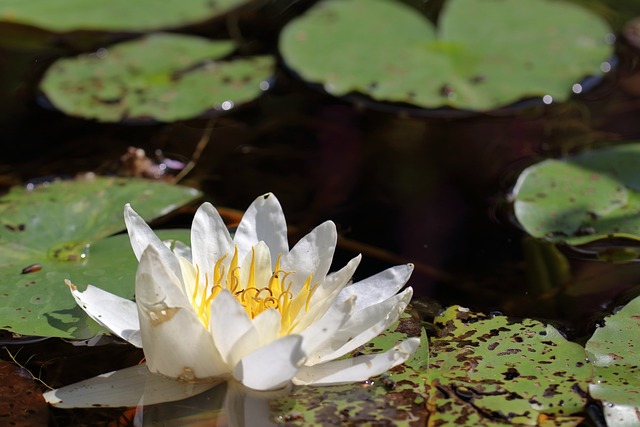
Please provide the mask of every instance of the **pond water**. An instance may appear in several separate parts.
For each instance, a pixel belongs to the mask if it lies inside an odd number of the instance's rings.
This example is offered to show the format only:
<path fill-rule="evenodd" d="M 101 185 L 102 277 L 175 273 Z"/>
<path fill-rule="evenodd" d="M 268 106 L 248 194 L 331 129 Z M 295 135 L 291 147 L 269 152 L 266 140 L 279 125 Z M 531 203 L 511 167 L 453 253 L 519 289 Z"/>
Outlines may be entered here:
<path fill-rule="evenodd" d="M 409 284 L 415 289 L 417 307 L 432 315 L 436 307 L 458 304 L 485 312 L 498 311 L 512 316 L 542 318 L 555 324 L 571 338 L 578 339 L 589 335 L 601 315 L 639 292 L 640 270 L 634 264 L 619 267 L 580 260 L 570 253 L 573 286 L 595 281 L 601 282 L 598 291 L 581 297 L 540 286 L 540 274 L 525 256 L 525 234 L 514 222 L 508 195 L 520 171 L 543 158 L 569 154 L 587 148 L 640 139 L 640 75 L 636 50 L 619 40 L 619 67 L 590 92 L 577 95 L 567 103 L 549 106 L 535 102 L 487 114 L 456 115 L 419 113 L 398 107 L 381 109 L 360 100 L 335 99 L 297 80 L 287 69 L 279 68 L 271 89 L 255 102 L 212 120 L 204 119 L 168 124 L 134 125 L 102 124 L 71 118 L 41 106 L 28 87 L 12 100 L 17 106 L 5 105 L 0 160 L 0 190 L 56 177 L 72 177 L 79 173 L 117 174 L 122 172 L 121 156 L 132 146 L 143 148 L 153 160 L 158 149 L 164 157 L 188 163 L 206 129 L 214 125 L 195 167 L 181 182 L 200 189 L 214 205 L 242 211 L 257 195 L 273 191 L 281 202 L 291 228 L 291 243 L 324 220 L 334 220 L 342 237 L 334 265 L 339 267 L 360 251 L 365 256 L 355 278 L 363 278 L 394 264 L 412 262 L 417 266 Z M 99 347 L 77 347 L 56 338 L 30 343 L 5 333 L 0 339 L 16 360 L 53 387 L 139 363 L 143 354 L 117 342 Z M 49 410 L 49 425 L 125 425 L 132 422 L 132 413 L 98 410 Z M 185 415 L 173 425 L 226 425 L 225 415 L 215 411 L 216 423 Z M 193 214 L 193 207 L 183 210 L 162 227 L 187 227 Z M 34 62 L 32 73 L 40 72 L 39 64 Z M 11 360 L 5 350 L 0 359 Z M 49 56 L 33 60 L 47 62 Z"/>

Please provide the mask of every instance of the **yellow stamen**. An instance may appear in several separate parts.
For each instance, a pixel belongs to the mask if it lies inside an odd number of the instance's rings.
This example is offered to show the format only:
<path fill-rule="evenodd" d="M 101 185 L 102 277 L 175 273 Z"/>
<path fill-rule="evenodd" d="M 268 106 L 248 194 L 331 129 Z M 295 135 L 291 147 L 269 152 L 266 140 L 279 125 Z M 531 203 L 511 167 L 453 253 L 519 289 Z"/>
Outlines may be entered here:
<path fill-rule="evenodd" d="M 222 265 L 223 260 L 227 257 L 227 254 L 226 254 L 216 261 L 214 268 L 214 284 L 217 284 L 222 282 L 222 277 L 224 276 L 225 268 L 223 264 Z"/>
<path fill-rule="evenodd" d="M 197 297 L 198 291 L 199 281 L 200 271 L 198 266 L 196 264 L 196 273 L 195 280 L 194 289 L 192 297 L 192 301 L 195 303 Z"/>
<path fill-rule="evenodd" d="M 298 322 L 303 308 L 305 312 L 309 311 L 311 298 L 318 286 L 317 282 L 312 285 L 313 273 L 306 279 L 301 289 L 294 295 L 292 291 L 293 281 L 287 279 L 295 272 L 285 271 L 280 268 L 281 255 L 278 255 L 273 271 L 267 283 L 256 283 L 256 251 L 253 246 L 248 270 L 244 271 L 238 263 L 238 248 L 236 247 L 229 265 L 225 268 L 224 261 L 228 255 L 227 253 L 216 261 L 212 272 L 204 272 L 204 286 L 201 285 L 200 268 L 196 265 L 196 275 L 193 293 L 191 297 L 193 307 L 202 323 L 208 328 L 209 324 L 211 303 L 223 289 L 227 289 L 245 309 L 248 315 L 252 318 L 269 309 L 274 309 L 279 311 L 281 315 L 281 335 L 290 333 Z M 247 274 L 245 284 L 241 279 L 243 274 Z"/>
<path fill-rule="evenodd" d="M 227 288 L 233 293 L 235 293 L 237 288 L 240 283 L 239 277 L 238 254 L 238 249 L 236 245 L 232 260 L 229 268 L 230 274 L 227 278 Z"/>

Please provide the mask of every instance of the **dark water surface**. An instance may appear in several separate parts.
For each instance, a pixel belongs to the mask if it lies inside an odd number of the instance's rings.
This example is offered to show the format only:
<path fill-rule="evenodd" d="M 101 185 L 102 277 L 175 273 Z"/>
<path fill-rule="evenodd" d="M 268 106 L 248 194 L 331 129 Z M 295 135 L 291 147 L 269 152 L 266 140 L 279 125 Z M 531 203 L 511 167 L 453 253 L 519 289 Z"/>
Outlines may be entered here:
<path fill-rule="evenodd" d="M 514 224 L 508 201 L 509 191 L 523 168 L 540 160 L 610 143 L 622 143 L 640 138 L 640 74 L 637 69 L 637 51 L 620 42 L 620 66 L 592 91 L 561 105 L 544 106 L 536 103 L 525 108 L 465 117 L 415 117 L 398 107 L 397 111 L 384 111 L 327 96 L 297 80 L 281 68 L 270 91 L 253 103 L 217 119 L 209 141 L 192 172 L 181 183 L 200 188 L 214 205 L 243 210 L 259 194 L 271 191 L 279 197 L 292 230 L 291 243 L 325 219 L 334 220 L 343 239 L 333 267 L 339 268 L 357 252 L 363 252 L 364 260 L 356 275 L 357 280 L 397 263 L 414 262 L 417 268 L 410 282 L 419 300 L 443 305 L 458 304 L 484 311 L 499 311 L 509 315 L 542 318 L 555 323 L 575 340 L 589 335 L 599 316 L 611 307 L 625 302 L 639 290 L 640 272 L 636 266 L 616 267 L 572 259 L 573 281 L 603 281 L 600 292 L 574 298 L 560 291 L 539 290 L 523 257 L 522 242 L 525 233 Z M 88 171 L 107 175 L 121 172 L 120 158 L 130 146 L 142 147 L 151 158 L 158 149 L 167 157 L 185 162 L 190 159 L 209 120 L 139 126 L 102 124 L 67 117 L 39 106 L 27 84 L 10 97 L 0 132 L 0 190 L 49 177 L 69 177 Z M 118 343 L 102 347 L 76 347 L 57 339 L 25 344 L 6 334 L 0 338 L 20 363 L 54 387 L 140 362 L 142 354 Z M 52 410 L 49 425 L 117 425 L 118 412 Z M 193 210 L 186 210 L 172 220 L 171 226 L 189 226 Z M 28 78 L 39 73 L 38 61 L 48 61 L 40 57 L 26 73 Z M 10 360 L 3 350 L 0 358 Z"/>

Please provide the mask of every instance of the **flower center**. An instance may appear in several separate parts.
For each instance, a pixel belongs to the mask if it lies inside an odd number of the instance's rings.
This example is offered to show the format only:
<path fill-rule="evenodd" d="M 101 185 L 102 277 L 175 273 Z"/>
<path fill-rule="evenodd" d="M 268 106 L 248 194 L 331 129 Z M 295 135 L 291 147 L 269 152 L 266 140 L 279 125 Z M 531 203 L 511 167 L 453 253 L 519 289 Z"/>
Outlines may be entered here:
<path fill-rule="evenodd" d="M 291 289 L 293 282 L 286 279 L 295 272 L 283 271 L 280 267 L 280 255 L 267 283 L 256 283 L 256 250 L 252 246 L 251 261 L 248 271 L 243 271 L 238 264 L 238 251 L 237 246 L 227 271 L 223 262 L 228 253 L 217 260 L 211 274 L 204 273 L 205 283 L 201 283 L 199 268 L 196 264 L 196 278 L 191 303 L 202 322 L 208 329 L 209 325 L 211 303 L 223 289 L 229 290 L 236 299 L 241 304 L 252 319 L 268 309 L 274 309 L 280 312 L 281 318 L 281 324 L 280 335 L 285 335 L 291 332 L 298 322 L 298 316 L 304 307 L 305 312 L 309 310 L 309 302 L 319 283 L 312 284 L 313 274 L 309 275 L 302 287 L 295 295 Z M 243 275 L 247 275 L 245 282 Z"/>

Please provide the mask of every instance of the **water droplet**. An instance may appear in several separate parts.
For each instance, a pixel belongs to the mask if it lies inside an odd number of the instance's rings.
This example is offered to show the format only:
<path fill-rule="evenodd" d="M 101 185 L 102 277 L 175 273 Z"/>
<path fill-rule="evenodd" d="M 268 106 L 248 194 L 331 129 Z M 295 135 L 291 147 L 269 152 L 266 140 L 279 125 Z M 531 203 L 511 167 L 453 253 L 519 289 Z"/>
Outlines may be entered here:
<path fill-rule="evenodd" d="M 576 94 L 578 94 L 582 92 L 582 89 L 583 91 L 582 85 L 578 84 L 574 84 L 572 87 L 572 91 Z"/>
<path fill-rule="evenodd" d="M 103 59 L 107 57 L 109 53 L 107 48 L 100 48 L 95 52 L 95 56 L 100 59 Z"/>
<path fill-rule="evenodd" d="M 614 33 L 607 33 L 605 36 L 605 42 L 610 45 L 613 45 L 616 41 L 616 37 Z"/>
<path fill-rule="evenodd" d="M 606 62 L 601 63 L 600 68 L 602 72 L 606 73 L 610 71 L 612 67 L 610 63 L 605 61 Z"/>
<path fill-rule="evenodd" d="M 233 108 L 234 107 L 234 103 L 231 101 L 225 101 L 221 104 L 221 108 L 226 111 L 227 111 Z"/>
<path fill-rule="evenodd" d="M 552 96 L 548 95 L 545 95 L 542 99 L 545 104 L 550 105 L 553 101 L 553 100 Z"/>

